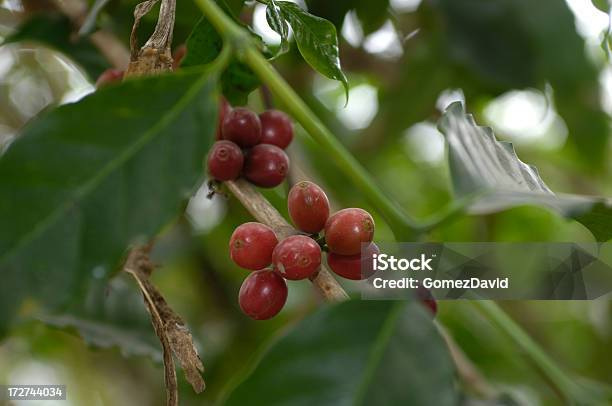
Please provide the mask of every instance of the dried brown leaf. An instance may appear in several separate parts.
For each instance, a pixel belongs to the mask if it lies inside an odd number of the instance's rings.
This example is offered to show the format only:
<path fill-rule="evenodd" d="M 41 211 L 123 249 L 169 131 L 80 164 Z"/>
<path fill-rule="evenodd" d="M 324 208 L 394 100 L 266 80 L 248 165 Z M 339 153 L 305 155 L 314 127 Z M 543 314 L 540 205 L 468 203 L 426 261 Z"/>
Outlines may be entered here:
<path fill-rule="evenodd" d="M 149 277 L 153 269 L 153 265 L 149 259 L 150 245 L 132 249 L 124 265 L 124 271 L 129 273 L 134 277 L 142 292 L 148 310 L 151 315 L 152 323 L 162 345 L 164 362 L 167 397 L 167 405 L 172 406 L 178 405 L 178 390 L 175 366 L 172 354 L 176 356 L 180 363 L 186 378 L 198 394 L 205 389 L 205 383 L 201 375 L 204 368 L 194 344 L 192 336 L 184 321 L 168 304 L 159 291 L 150 281 Z"/>

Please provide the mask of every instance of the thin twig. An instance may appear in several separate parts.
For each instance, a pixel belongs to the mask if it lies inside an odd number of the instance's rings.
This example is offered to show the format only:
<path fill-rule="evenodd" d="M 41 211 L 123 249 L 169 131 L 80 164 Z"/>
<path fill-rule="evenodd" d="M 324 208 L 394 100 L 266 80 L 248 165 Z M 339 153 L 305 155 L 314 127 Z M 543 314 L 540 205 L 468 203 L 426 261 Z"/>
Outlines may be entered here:
<path fill-rule="evenodd" d="M 496 390 L 486 379 L 463 351 L 444 327 L 436 322 L 439 332 L 445 341 L 452 359 L 456 367 L 460 379 L 464 386 L 482 399 L 491 400 L 496 398 L 498 394 Z"/>

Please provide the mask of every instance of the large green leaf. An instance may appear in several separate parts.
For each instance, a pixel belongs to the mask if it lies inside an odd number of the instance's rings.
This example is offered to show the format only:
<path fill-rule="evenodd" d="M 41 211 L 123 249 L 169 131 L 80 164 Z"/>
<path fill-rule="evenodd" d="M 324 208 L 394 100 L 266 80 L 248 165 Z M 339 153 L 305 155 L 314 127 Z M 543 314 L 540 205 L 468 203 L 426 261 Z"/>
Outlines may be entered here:
<path fill-rule="evenodd" d="M 253 372 L 230 393 L 225 405 L 335 405 L 456 405 L 458 401 L 455 386 L 454 368 L 444 343 L 429 316 L 417 302 L 350 301 L 342 304 L 322 308 L 298 324 L 267 351 Z"/>
<path fill-rule="evenodd" d="M 551 209 L 569 218 L 576 219 L 585 225 L 599 241 L 606 241 L 612 238 L 612 201 L 600 198 L 566 194 L 562 195 L 554 194 L 539 176 L 536 167 L 523 163 L 517 156 L 511 143 L 497 141 L 491 128 L 477 126 L 471 115 L 466 114 L 460 101 L 449 106 L 439 123 L 439 128 L 446 136 L 449 146 L 449 163 L 454 189 L 458 196 L 482 193 L 472 204 L 470 210 L 474 213 L 490 213 L 521 205 L 537 205 Z"/>
<path fill-rule="evenodd" d="M 128 245 L 138 238 L 149 238 L 178 214 L 182 202 L 202 175 L 202 160 L 212 140 L 216 119 L 215 74 L 189 70 L 181 73 L 130 81 L 100 90 L 76 103 L 60 107 L 30 124 L 0 159 L 0 299 L 0 331 L 14 317 L 24 299 L 28 298 L 48 308 L 57 308 L 83 299 L 89 279 L 107 276 L 118 264 Z"/>
<path fill-rule="evenodd" d="M 299 50 L 306 62 L 316 70 L 328 78 L 340 81 L 343 85 L 348 96 L 348 81 L 340 66 L 339 52 L 337 35 L 335 26 L 328 20 L 315 16 L 307 12 L 295 4 L 287 1 L 276 1 L 275 4 L 279 7 L 281 16 L 291 25 L 296 42 Z M 283 34 L 276 25 L 270 26 L 282 36 Z"/>
<path fill-rule="evenodd" d="M 223 40 L 209 21 L 203 16 L 193 30 L 187 41 L 187 54 L 181 65 L 184 67 L 197 66 L 211 64 L 220 53 L 223 46 Z M 239 105 L 246 104 L 248 95 L 260 85 L 259 80 L 249 67 L 233 59 L 221 76 L 222 91 L 231 104 Z"/>
<path fill-rule="evenodd" d="M 55 14 L 36 14 L 21 25 L 17 31 L 6 39 L 5 43 L 28 41 L 33 41 L 42 43 L 61 52 L 74 59 L 74 61 L 83 67 L 91 79 L 97 78 L 109 65 L 105 59 L 98 51 L 88 38 L 81 37 L 77 38 L 73 33 L 72 25 L 69 19 L 63 15 Z"/>

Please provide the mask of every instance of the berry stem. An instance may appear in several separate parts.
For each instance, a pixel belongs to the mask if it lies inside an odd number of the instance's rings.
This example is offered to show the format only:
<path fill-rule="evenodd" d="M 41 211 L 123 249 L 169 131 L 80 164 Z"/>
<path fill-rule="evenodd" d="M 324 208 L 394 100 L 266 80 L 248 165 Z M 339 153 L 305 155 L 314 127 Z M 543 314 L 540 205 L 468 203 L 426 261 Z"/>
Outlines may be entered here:
<path fill-rule="evenodd" d="M 299 234 L 267 200 L 264 196 L 259 193 L 254 187 L 243 179 L 225 182 L 228 188 L 254 218 L 258 221 L 272 228 L 280 240 L 292 235 Z M 349 299 L 348 295 L 332 275 L 325 265 L 321 265 L 320 269 L 310 279 L 313 284 L 326 300 L 332 302 L 339 302 Z"/>
<path fill-rule="evenodd" d="M 585 402 L 589 396 L 579 385 L 544 352 L 536 342 L 493 301 L 475 299 L 471 301 L 473 305 L 495 325 L 515 342 L 533 362 L 548 381 L 556 392 L 569 404 L 586 404 L 590 402 Z"/>
<path fill-rule="evenodd" d="M 211 0 L 194 0 L 209 20 L 226 40 L 235 47 L 237 54 L 259 77 L 275 96 L 279 98 L 293 117 L 328 153 L 347 177 L 353 179 L 354 183 L 380 213 L 391 228 L 398 240 L 408 241 L 414 240 L 416 235 L 421 231 L 421 227 L 402 209 L 385 195 L 372 177 L 355 158 L 345 148 L 331 132 L 308 107 L 298 95 L 268 62 L 253 43 L 249 35 L 233 21 Z"/>

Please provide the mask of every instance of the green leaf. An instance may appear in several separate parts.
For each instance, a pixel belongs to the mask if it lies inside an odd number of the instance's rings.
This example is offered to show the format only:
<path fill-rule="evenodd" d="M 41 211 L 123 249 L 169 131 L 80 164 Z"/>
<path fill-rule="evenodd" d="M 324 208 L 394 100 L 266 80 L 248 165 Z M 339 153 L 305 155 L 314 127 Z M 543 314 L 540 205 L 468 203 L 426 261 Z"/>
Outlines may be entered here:
<path fill-rule="evenodd" d="M 108 275 L 116 268 L 128 245 L 144 238 L 150 238 L 179 213 L 182 201 L 187 197 L 202 175 L 202 160 L 212 140 L 215 127 L 217 99 L 214 73 L 186 70 L 175 74 L 129 81 L 102 89 L 74 104 L 62 106 L 28 125 L 0 159 L 0 283 L 0 331 L 15 316 L 24 299 L 28 298 L 46 308 L 57 309 L 85 298 L 88 281 L 95 276 Z"/>
<path fill-rule="evenodd" d="M 295 4 L 287 1 L 277 1 L 276 3 L 280 9 L 282 17 L 291 25 L 298 48 L 300 52 L 308 64 L 316 70 L 328 78 L 340 81 L 343 84 L 348 101 L 348 81 L 340 66 L 339 52 L 337 35 L 335 26 L 329 21 L 308 13 Z"/>
<path fill-rule="evenodd" d="M 21 42 L 26 41 L 33 41 L 41 43 L 65 54 L 71 58 L 85 69 L 90 79 L 95 80 L 109 65 L 105 58 L 100 54 L 95 46 L 90 42 L 88 38 L 80 37 L 76 39 L 73 36 L 72 25 L 69 19 L 63 15 L 46 13 L 35 15 L 23 23 L 15 33 L 5 39 L 5 43 Z"/>
<path fill-rule="evenodd" d="M 159 341 L 152 329 L 150 317 L 143 304 L 142 294 L 124 271 L 107 282 L 103 279 L 93 279 L 85 302 L 58 314 L 44 313 L 35 318 L 50 326 L 78 334 L 89 345 L 95 348 L 118 348 L 124 357 L 135 356 L 146 356 L 157 362 L 162 363 L 162 355 Z"/>
<path fill-rule="evenodd" d="M 430 318 L 417 302 L 351 301 L 322 308 L 296 325 L 267 351 L 253 372 L 230 393 L 225 405 L 340 405 L 456 405 L 458 401 L 455 385 L 455 372 L 445 344 Z"/>
<path fill-rule="evenodd" d="M 287 22 L 281 15 L 280 9 L 274 0 L 269 0 L 266 9 L 266 18 L 269 25 L 273 30 L 279 34 L 281 38 L 281 42 L 279 50 L 276 56 L 283 54 L 289 51 L 289 41 L 288 43 L 289 28 Z"/>
<path fill-rule="evenodd" d="M 187 41 L 187 54 L 181 65 L 183 67 L 198 66 L 207 65 L 213 62 L 220 53 L 223 46 L 223 40 L 209 21 L 203 16 L 193 30 Z M 221 76 L 221 82 L 223 93 L 232 105 L 244 105 L 250 93 L 259 87 L 260 81 L 248 66 L 239 62 L 234 57 L 228 66 Z"/>
<path fill-rule="evenodd" d="M 564 194 L 554 194 L 540 177 L 536 167 L 522 162 L 518 157 L 511 143 L 497 141 L 491 128 L 477 126 L 471 115 L 466 114 L 460 101 L 449 106 L 439 123 L 439 128 L 446 136 L 449 146 L 449 164 L 455 193 L 460 197 L 480 193 L 481 197 L 471 204 L 470 211 L 478 214 L 494 212 L 521 205 L 533 205 L 542 206 L 555 211 L 566 217 L 574 219 L 585 225 L 599 241 L 606 241 L 612 238 L 612 201 L 601 198 Z"/>

